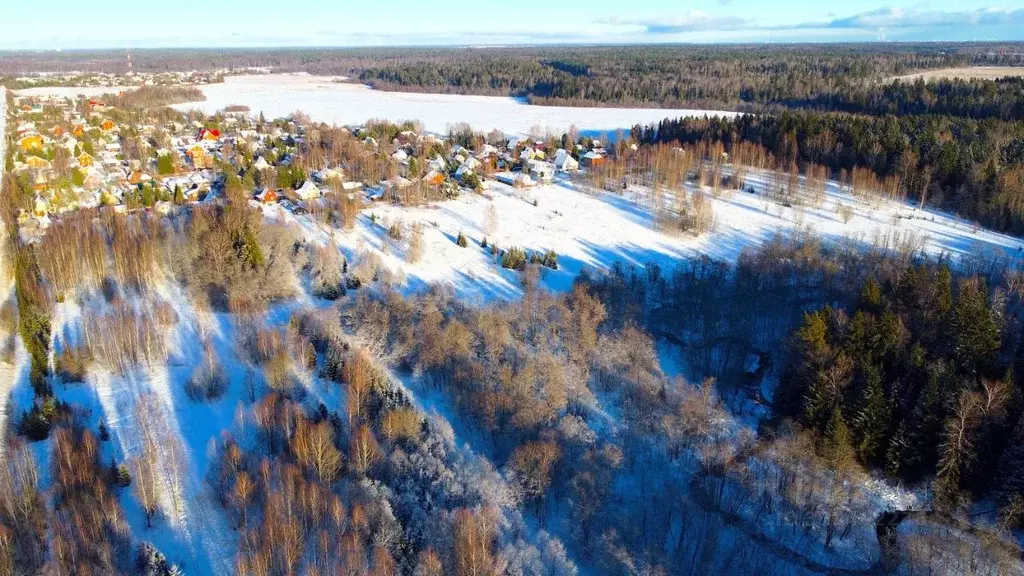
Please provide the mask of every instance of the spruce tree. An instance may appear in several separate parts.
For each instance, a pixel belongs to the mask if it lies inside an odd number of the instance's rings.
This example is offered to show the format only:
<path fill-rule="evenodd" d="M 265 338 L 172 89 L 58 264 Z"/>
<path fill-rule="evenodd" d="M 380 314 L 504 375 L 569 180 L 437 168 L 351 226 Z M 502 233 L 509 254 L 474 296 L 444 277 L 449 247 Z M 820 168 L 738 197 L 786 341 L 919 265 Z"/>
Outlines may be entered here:
<path fill-rule="evenodd" d="M 937 448 L 941 440 L 942 424 L 944 416 L 940 391 L 940 383 L 946 379 L 946 370 L 943 364 L 935 364 L 929 368 L 927 382 L 918 399 L 905 432 L 905 445 L 901 451 L 901 461 L 898 466 L 902 477 L 908 480 L 916 480 L 924 475 L 934 471 L 938 458 Z"/>
<path fill-rule="evenodd" d="M 865 383 L 861 405 L 855 421 L 855 427 L 857 434 L 857 439 L 856 451 L 862 462 L 873 464 L 877 463 L 888 434 L 890 420 L 892 412 L 892 403 L 887 397 L 882 382 L 882 373 L 875 365 L 867 365 L 864 369 Z"/>
<path fill-rule="evenodd" d="M 1024 415 L 1018 421 L 1015 427 L 1009 444 L 1003 453 L 1000 464 L 1000 475 L 1002 482 L 999 488 L 1000 499 L 1005 501 L 1015 495 L 1024 495 Z"/>
<path fill-rule="evenodd" d="M 877 313 L 881 310 L 882 302 L 882 296 L 881 289 L 878 283 L 874 278 L 870 278 L 865 284 L 862 289 L 860 296 L 859 308 L 873 313 Z"/>
<path fill-rule="evenodd" d="M 827 499 L 828 519 L 826 527 L 825 548 L 829 548 L 839 523 L 840 512 L 847 497 L 844 493 L 843 487 L 847 480 L 854 454 L 853 450 L 850 445 L 850 434 L 839 407 L 835 406 L 832 411 L 825 433 L 822 455 L 829 471 L 830 480 Z"/>
<path fill-rule="evenodd" d="M 987 295 L 984 283 L 980 280 L 964 282 L 958 300 L 952 314 L 950 330 L 954 344 L 954 354 L 963 369 L 974 375 L 979 368 L 985 368 L 994 360 L 1001 345 L 1000 330 L 996 317 L 989 308 Z"/>

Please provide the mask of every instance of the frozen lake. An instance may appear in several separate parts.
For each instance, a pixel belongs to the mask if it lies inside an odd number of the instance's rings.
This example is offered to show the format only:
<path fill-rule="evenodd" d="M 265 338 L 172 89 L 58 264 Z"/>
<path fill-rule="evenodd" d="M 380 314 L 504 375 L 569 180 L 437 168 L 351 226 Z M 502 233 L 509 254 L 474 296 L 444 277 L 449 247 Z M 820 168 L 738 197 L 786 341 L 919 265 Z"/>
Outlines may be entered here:
<path fill-rule="evenodd" d="M 232 104 L 248 105 L 254 115 L 262 111 L 267 118 L 286 116 L 296 111 L 303 111 L 316 121 L 342 125 L 360 125 L 373 118 L 395 120 L 420 120 L 428 132 L 444 133 L 452 123 L 467 122 L 477 131 L 500 130 L 507 133 L 526 134 L 538 127 L 544 132 L 562 133 L 572 125 L 586 132 L 613 132 L 619 129 L 627 130 L 634 125 L 655 123 L 670 117 L 717 115 L 736 116 L 734 112 L 673 109 L 640 109 L 531 106 L 512 98 L 502 97 L 407 93 L 376 91 L 359 84 L 334 82 L 332 78 L 303 75 L 229 76 L 224 83 L 199 86 L 206 96 L 208 101 L 174 106 L 179 110 L 198 109 L 208 114 Z"/>

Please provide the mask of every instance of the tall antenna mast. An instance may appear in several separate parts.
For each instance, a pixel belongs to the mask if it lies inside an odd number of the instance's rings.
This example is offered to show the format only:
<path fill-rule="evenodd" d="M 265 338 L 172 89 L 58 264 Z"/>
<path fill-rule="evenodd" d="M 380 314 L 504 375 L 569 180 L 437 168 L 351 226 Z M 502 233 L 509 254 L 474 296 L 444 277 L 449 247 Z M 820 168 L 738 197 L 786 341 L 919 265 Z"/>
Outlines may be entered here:
<path fill-rule="evenodd" d="M 126 49 L 127 65 L 127 75 L 131 76 L 132 74 L 133 76 L 133 67 L 130 53 L 130 49 Z"/>

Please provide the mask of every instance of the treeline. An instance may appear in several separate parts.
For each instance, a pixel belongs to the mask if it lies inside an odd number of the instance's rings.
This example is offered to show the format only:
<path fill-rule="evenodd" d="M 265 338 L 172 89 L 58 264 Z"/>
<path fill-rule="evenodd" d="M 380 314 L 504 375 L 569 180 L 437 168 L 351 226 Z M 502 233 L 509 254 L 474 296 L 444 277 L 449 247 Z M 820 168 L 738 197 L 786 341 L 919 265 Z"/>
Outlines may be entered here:
<path fill-rule="evenodd" d="M 416 48 L 155 50 L 138 50 L 131 53 L 135 70 L 150 72 L 271 66 L 278 72 L 299 71 L 327 75 L 346 75 L 386 90 L 519 96 L 537 104 L 607 106 L 709 107 L 763 111 L 771 108 L 796 107 L 873 113 L 917 113 L 923 109 L 974 117 L 1008 117 L 1020 99 L 1019 89 L 989 81 L 944 83 L 942 88 L 894 88 L 878 82 L 917 70 L 974 65 L 1021 65 L 1019 45 L 931 43 L 896 45 L 881 44 L 690 46 L 520 47 L 493 49 Z M 0 65 L 0 75 L 14 75 L 47 70 L 126 72 L 126 61 L 122 52 L 91 51 L 70 53 L 14 53 Z"/>
<path fill-rule="evenodd" d="M 938 53 L 932 45 L 912 45 L 899 48 L 832 46 L 811 51 L 801 47 L 658 47 L 592 48 L 579 50 L 545 49 L 459 54 L 426 54 L 420 57 L 397 58 L 361 71 L 359 79 L 379 89 L 470 94 L 510 95 L 526 98 L 533 104 L 662 107 L 708 107 L 764 112 L 787 108 L 801 108 L 855 112 L 877 115 L 939 113 L 978 118 L 1014 118 L 1021 112 L 1022 97 L 1020 81 L 945 81 L 934 84 L 886 82 L 888 78 L 913 70 L 973 64 L 984 59 L 960 52 Z"/>
<path fill-rule="evenodd" d="M 156 108 L 184 103 L 206 101 L 205 93 L 193 86 L 143 86 L 136 89 L 130 89 L 114 94 L 104 96 L 101 100 L 104 104 L 115 107 L 132 109 L 139 108 Z"/>
<path fill-rule="evenodd" d="M 741 143 L 759 145 L 773 156 L 778 166 L 787 171 L 795 164 L 804 173 L 811 164 L 826 166 L 834 179 L 858 169 L 871 169 L 879 178 L 898 177 L 905 198 L 916 200 L 922 204 L 943 208 L 1001 231 L 1020 233 L 1024 230 L 1024 129 L 1018 122 L 983 121 L 934 115 L 898 117 L 877 117 L 807 112 L 784 112 L 778 115 L 747 115 L 733 119 L 713 118 L 687 118 L 663 121 L 656 126 L 634 127 L 632 136 L 643 143 L 674 143 L 721 142 L 727 152 L 734 152 Z"/>

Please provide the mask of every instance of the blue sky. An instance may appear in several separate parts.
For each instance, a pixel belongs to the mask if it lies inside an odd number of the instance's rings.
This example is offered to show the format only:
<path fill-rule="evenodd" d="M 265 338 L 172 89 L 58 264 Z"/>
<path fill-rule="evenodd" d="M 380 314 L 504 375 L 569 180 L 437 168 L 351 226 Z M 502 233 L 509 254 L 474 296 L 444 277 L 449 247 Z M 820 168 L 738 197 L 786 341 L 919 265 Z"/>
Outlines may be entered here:
<path fill-rule="evenodd" d="M 0 49 L 52 49 L 146 47 L 449 45 L 485 45 L 562 43 L 769 42 L 871 41 L 876 40 L 917 41 L 1024 40 L 1024 0 L 1004 0 L 1000 3 L 944 0 L 867 0 L 836 2 L 814 0 L 605 0 L 530 2 L 483 0 L 452 2 L 401 0 L 179 0 L 164 3 L 144 0 L 49 0 L 44 3 L 4 0 L 0 13 L 5 24 Z"/>

